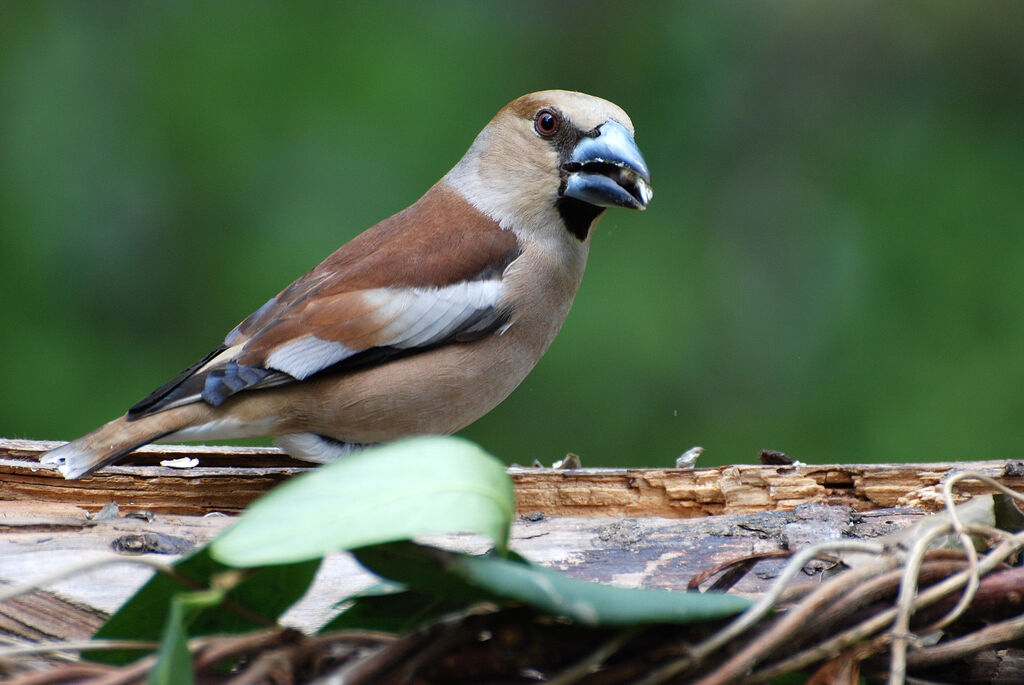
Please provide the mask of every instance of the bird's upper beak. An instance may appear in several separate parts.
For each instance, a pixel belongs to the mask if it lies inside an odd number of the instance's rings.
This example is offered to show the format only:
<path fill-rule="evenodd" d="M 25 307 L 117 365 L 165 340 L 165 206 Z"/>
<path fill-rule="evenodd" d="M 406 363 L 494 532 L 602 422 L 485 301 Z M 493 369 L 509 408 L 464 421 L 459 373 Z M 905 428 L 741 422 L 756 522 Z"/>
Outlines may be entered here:
<path fill-rule="evenodd" d="M 573 150 L 569 159 L 562 167 L 567 174 L 563 195 L 602 207 L 618 206 L 640 210 L 645 209 L 652 196 L 649 171 L 646 164 L 629 131 L 617 122 L 610 120 L 596 128 L 596 135 L 589 135 L 581 139 Z"/>

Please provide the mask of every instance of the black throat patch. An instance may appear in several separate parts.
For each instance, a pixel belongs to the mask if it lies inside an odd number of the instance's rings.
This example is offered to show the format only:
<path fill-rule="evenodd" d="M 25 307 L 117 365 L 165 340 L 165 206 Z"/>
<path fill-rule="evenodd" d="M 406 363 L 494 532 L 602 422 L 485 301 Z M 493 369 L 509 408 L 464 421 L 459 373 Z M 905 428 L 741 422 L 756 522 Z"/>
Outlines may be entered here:
<path fill-rule="evenodd" d="M 567 229 L 581 242 L 586 239 L 595 220 L 604 212 L 605 208 L 593 205 L 575 198 L 562 196 L 556 201 L 555 206 Z"/>

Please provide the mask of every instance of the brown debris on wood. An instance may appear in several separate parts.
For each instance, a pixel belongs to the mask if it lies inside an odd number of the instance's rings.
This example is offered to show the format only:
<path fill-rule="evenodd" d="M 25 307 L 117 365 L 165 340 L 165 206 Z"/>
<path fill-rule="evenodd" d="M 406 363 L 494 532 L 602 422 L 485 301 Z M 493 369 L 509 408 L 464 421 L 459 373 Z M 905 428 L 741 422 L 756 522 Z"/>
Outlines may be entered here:
<path fill-rule="evenodd" d="M 848 507 L 861 511 L 893 507 L 921 508 L 926 511 L 937 511 L 942 508 L 939 486 L 944 477 L 955 471 L 967 470 L 983 472 L 1011 488 L 1024 488 L 1024 477 L 1006 474 L 1006 461 L 918 464 L 806 465 L 790 466 L 736 465 L 722 467 L 687 469 L 583 469 L 572 471 L 514 468 L 509 470 L 516 483 L 518 505 L 521 511 L 541 510 L 556 515 L 601 516 L 653 516 L 683 518 L 792 509 L 798 504 L 815 502 Z M 982 484 L 971 483 L 961 491 L 964 497 L 993 491 Z"/>

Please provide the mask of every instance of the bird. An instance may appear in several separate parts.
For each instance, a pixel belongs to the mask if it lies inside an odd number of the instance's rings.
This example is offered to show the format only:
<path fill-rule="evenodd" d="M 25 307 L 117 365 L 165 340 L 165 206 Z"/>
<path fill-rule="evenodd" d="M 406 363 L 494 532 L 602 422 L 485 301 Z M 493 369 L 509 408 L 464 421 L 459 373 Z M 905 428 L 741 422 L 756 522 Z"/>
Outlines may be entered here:
<path fill-rule="evenodd" d="M 357 235 L 238 324 L 214 350 L 110 422 L 43 455 L 41 463 L 57 468 L 67 480 L 83 477 L 150 442 L 225 440 L 269 436 L 291 457 L 312 462 L 330 462 L 365 446 L 417 435 L 455 433 L 493 409 L 517 387 L 544 354 L 564 322 L 581 282 L 595 225 L 608 207 L 644 210 L 652 198 L 649 169 L 634 139 L 634 126 L 625 112 L 612 102 L 580 92 L 551 89 L 524 95 L 503 106 L 477 136 L 461 159 L 414 204 Z"/>

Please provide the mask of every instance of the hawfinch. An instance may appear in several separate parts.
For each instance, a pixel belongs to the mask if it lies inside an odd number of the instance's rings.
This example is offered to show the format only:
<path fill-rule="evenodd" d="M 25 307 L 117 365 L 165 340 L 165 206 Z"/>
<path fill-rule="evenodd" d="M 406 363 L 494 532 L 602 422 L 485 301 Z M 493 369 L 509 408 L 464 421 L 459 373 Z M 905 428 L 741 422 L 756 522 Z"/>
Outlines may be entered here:
<path fill-rule="evenodd" d="M 130 408 L 125 415 L 44 455 L 43 463 L 55 465 L 67 479 L 82 477 L 148 442 L 233 439 L 269 435 L 292 457 L 319 462 L 342 456 L 357 446 L 421 434 L 451 434 L 489 412 L 515 389 L 543 355 L 565 319 L 582 278 L 594 224 L 608 206 L 644 209 L 652 197 L 648 168 L 633 139 L 633 127 L 626 113 L 611 102 L 578 92 L 546 91 L 522 96 L 502 108 L 476 138 L 462 159 L 413 205 L 363 232 L 246 318 L 212 352 Z"/>

